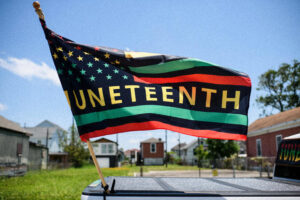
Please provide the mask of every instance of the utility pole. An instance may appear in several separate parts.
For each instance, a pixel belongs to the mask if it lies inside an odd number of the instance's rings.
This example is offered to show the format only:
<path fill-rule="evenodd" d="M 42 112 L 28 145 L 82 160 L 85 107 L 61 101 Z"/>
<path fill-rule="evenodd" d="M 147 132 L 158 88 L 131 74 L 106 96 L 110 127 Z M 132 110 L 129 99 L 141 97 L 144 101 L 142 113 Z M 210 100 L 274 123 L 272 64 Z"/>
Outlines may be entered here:
<path fill-rule="evenodd" d="M 179 136 L 178 140 L 179 144 L 179 157 L 181 161 L 181 146 L 180 137 L 180 133 L 177 135 Z"/>
<path fill-rule="evenodd" d="M 49 158 L 49 151 L 48 144 L 49 132 L 49 128 L 47 128 L 46 139 L 47 155 L 47 165 L 46 166 L 48 167 L 46 167 L 48 170 Z"/>
<path fill-rule="evenodd" d="M 199 156 L 197 156 L 198 158 L 198 164 L 199 178 L 201 177 L 200 161 Z M 200 139 L 198 136 L 198 142 L 197 140 L 198 144 L 198 148 L 197 146 L 198 149 L 200 145 Z"/>
<path fill-rule="evenodd" d="M 166 144 L 165 151 L 165 159 L 166 169 L 168 166 L 168 160 L 167 147 L 167 130 L 165 130 L 165 146 Z"/>
<path fill-rule="evenodd" d="M 117 146 L 116 144 L 117 148 L 117 152 L 116 150 L 117 158 L 117 164 L 119 168 L 119 153 L 118 148 L 119 144 L 118 143 L 118 134 L 116 134 L 116 140 Z"/>

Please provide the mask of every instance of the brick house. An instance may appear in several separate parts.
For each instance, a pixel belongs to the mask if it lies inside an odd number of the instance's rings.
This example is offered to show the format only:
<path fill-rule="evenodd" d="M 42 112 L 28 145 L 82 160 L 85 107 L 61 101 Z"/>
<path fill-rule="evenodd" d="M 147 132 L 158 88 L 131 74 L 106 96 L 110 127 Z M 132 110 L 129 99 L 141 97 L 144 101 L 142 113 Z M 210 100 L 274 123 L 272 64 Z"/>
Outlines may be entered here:
<path fill-rule="evenodd" d="M 293 109 L 263 118 L 257 120 L 250 125 L 248 129 L 247 149 L 247 153 L 248 157 L 262 156 L 263 157 L 276 157 L 278 146 L 281 140 L 286 137 L 295 134 L 300 133 L 300 107 Z"/>
<path fill-rule="evenodd" d="M 159 138 L 159 139 L 154 138 L 150 138 L 146 140 L 141 142 L 140 146 L 141 150 L 141 156 L 145 165 L 163 165 L 164 163 L 164 145 L 163 141 Z"/>

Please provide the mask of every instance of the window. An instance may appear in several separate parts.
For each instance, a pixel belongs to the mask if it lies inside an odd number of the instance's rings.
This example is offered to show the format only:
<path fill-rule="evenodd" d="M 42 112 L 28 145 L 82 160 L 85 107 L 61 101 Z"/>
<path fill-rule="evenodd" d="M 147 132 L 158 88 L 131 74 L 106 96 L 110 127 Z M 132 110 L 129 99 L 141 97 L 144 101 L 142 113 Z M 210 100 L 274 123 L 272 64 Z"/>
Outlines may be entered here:
<path fill-rule="evenodd" d="M 256 142 L 256 150 L 257 156 L 262 156 L 262 152 L 261 139 L 257 139 Z"/>
<path fill-rule="evenodd" d="M 107 152 L 107 145 L 105 144 L 101 144 L 101 152 L 102 154 L 106 154 Z"/>
<path fill-rule="evenodd" d="M 92 143 L 93 148 L 95 148 L 99 147 L 99 144 L 95 143 Z"/>
<path fill-rule="evenodd" d="M 282 139 L 282 135 L 276 135 L 276 152 L 278 150 L 280 143 Z"/>
<path fill-rule="evenodd" d="M 21 156 L 22 155 L 22 151 L 23 147 L 22 149 L 22 143 L 17 143 L 17 156 Z"/>
<path fill-rule="evenodd" d="M 150 146 L 150 151 L 151 153 L 155 153 L 156 151 L 156 144 L 155 143 L 151 143 Z"/>
<path fill-rule="evenodd" d="M 108 153 L 114 153 L 113 144 L 108 144 Z"/>

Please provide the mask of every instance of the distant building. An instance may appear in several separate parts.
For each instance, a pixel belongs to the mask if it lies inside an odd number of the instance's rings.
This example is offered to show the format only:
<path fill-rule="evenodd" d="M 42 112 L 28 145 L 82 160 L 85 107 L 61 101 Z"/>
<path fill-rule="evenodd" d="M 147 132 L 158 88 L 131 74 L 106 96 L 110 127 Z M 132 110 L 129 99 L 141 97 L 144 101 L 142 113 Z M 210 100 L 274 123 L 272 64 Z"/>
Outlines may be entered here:
<path fill-rule="evenodd" d="M 28 169 L 31 170 L 47 169 L 47 160 L 48 150 L 46 146 L 40 144 L 32 143 L 34 142 L 29 142 L 29 150 L 28 165 Z"/>
<path fill-rule="evenodd" d="M 130 150 L 126 150 L 124 153 L 126 158 L 128 158 L 131 163 L 136 163 L 138 158 L 138 153 L 141 151 L 138 149 L 128 149 Z"/>
<path fill-rule="evenodd" d="M 171 151 L 175 153 L 176 157 L 181 158 L 183 157 L 181 157 L 183 154 L 183 147 L 186 146 L 186 143 L 178 143 L 178 144 L 171 148 Z"/>
<path fill-rule="evenodd" d="M 94 148 L 95 155 L 100 166 L 102 168 L 118 167 L 118 160 L 117 143 L 108 139 L 104 138 L 102 138 L 92 142 L 93 150 Z"/>
<path fill-rule="evenodd" d="M 66 131 L 54 123 L 47 120 L 44 120 L 44 121 L 38 124 L 37 126 L 33 127 L 27 127 L 25 128 L 27 131 L 32 133 L 32 135 L 30 138 L 30 142 L 43 145 L 48 147 L 49 151 L 49 160 L 50 162 L 63 163 L 67 163 L 67 153 L 63 152 L 63 148 L 60 145 L 60 136 Z"/>
<path fill-rule="evenodd" d="M 263 118 L 257 120 L 250 125 L 248 129 L 247 150 L 247 155 L 250 157 L 260 156 L 265 157 L 275 157 L 280 141 L 285 137 L 295 134 L 300 133 L 300 107 L 293 109 Z"/>
<path fill-rule="evenodd" d="M 3 170 L 0 170 L 0 175 L 9 176 L 13 176 L 16 174 L 22 174 L 26 172 L 27 168 L 29 152 L 29 138 L 30 134 L 16 123 L 7 119 L 0 115 L 0 166 Z M 13 171 L 12 168 L 16 168 L 17 172 Z"/>
<path fill-rule="evenodd" d="M 144 165 L 163 165 L 164 163 L 164 145 L 163 141 L 159 138 L 159 139 L 154 138 L 150 138 L 140 143 L 141 152 L 141 156 L 144 163 Z"/>
<path fill-rule="evenodd" d="M 181 159 L 184 164 L 192 165 L 196 165 L 198 162 L 195 150 L 199 145 L 203 145 L 205 150 L 206 146 L 207 148 L 206 139 L 200 138 L 198 139 L 200 140 L 196 139 L 187 144 L 185 143 L 178 144 L 170 150 L 175 152 L 177 157 Z M 180 155 L 179 152 L 179 148 L 180 150 Z"/>
<path fill-rule="evenodd" d="M 198 163 L 198 159 L 196 155 L 196 148 L 198 148 L 198 146 L 203 145 L 204 149 L 206 149 L 207 148 L 206 139 L 201 138 L 191 141 L 190 143 L 183 147 L 183 155 L 182 159 L 185 164 L 192 165 L 196 165 Z"/>

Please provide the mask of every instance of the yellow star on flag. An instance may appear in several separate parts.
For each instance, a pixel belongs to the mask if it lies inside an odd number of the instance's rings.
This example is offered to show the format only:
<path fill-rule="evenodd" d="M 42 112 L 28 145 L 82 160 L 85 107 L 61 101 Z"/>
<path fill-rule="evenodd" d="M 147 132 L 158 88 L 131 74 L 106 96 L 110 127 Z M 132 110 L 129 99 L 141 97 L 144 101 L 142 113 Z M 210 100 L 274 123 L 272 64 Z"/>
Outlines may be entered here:
<path fill-rule="evenodd" d="M 54 59 L 57 59 L 58 57 L 56 53 L 54 53 L 53 56 Z"/>
<path fill-rule="evenodd" d="M 69 57 L 73 56 L 73 51 L 69 51 L 68 54 Z"/>
<path fill-rule="evenodd" d="M 63 52 L 63 51 L 62 47 L 60 47 L 56 48 L 56 51 L 59 52 L 59 51 Z"/>
<path fill-rule="evenodd" d="M 94 58 L 95 61 L 99 61 L 99 58 L 95 57 Z"/>
<path fill-rule="evenodd" d="M 67 61 L 67 57 L 65 56 L 63 56 L 63 58 L 66 62 Z"/>
<path fill-rule="evenodd" d="M 76 58 L 80 61 L 83 61 L 83 57 L 79 56 Z"/>
<path fill-rule="evenodd" d="M 84 52 L 85 55 L 91 55 L 87 52 Z"/>
<path fill-rule="evenodd" d="M 120 61 L 116 60 L 115 61 L 116 64 L 120 64 Z"/>
<path fill-rule="evenodd" d="M 105 58 L 109 58 L 110 56 L 111 55 L 107 53 L 103 56 L 105 56 Z"/>

